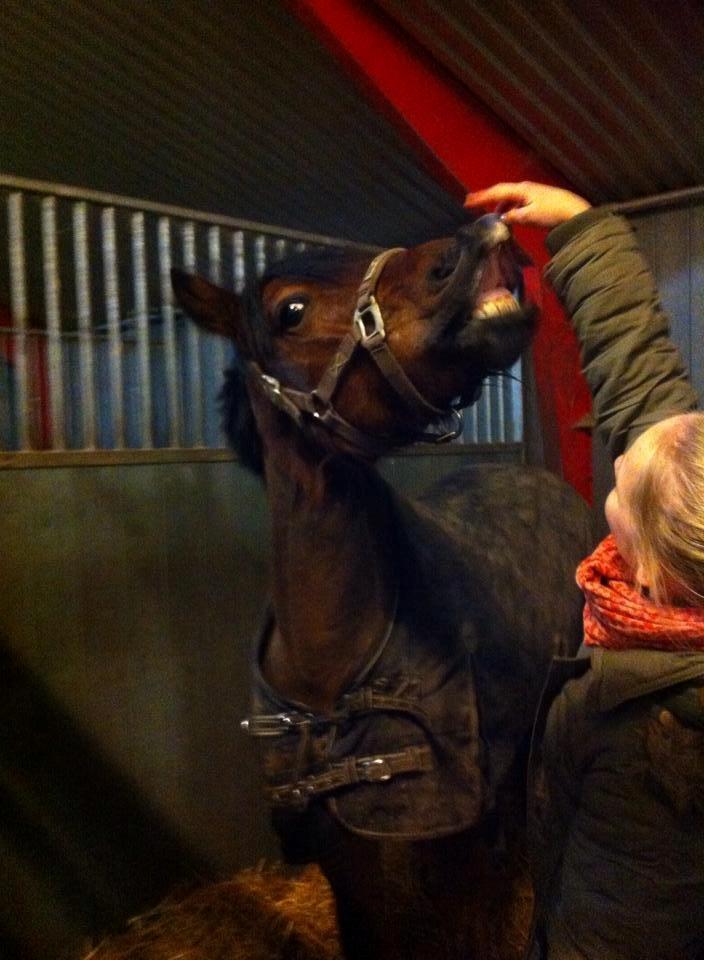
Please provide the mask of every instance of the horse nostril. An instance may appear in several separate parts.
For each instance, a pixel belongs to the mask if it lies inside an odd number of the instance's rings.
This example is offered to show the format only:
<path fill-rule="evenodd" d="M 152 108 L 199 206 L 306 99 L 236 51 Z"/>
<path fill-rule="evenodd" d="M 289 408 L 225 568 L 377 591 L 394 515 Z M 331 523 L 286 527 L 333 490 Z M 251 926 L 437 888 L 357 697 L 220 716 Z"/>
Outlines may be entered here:
<path fill-rule="evenodd" d="M 444 263 L 443 264 L 439 264 L 432 268 L 429 274 L 430 279 L 435 282 L 439 283 L 447 279 L 452 273 L 452 269 L 448 264 Z"/>
<path fill-rule="evenodd" d="M 460 255 L 460 248 L 457 244 L 453 244 L 446 249 L 439 259 L 430 270 L 428 275 L 430 280 L 436 283 L 441 283 L 446 280 L 452 275 L 458 264 Z"/>

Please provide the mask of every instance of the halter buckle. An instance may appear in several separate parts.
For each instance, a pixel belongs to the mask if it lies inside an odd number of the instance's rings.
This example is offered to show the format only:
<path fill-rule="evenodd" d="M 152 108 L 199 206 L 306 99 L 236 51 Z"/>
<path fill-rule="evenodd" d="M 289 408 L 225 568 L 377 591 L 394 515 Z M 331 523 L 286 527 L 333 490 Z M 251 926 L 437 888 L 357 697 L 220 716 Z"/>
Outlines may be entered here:
<path fill-rule="evenodd" d="M 310 722 L 309 718 L 293 713 L 279 713 L 268 715 L 254 715 L 244 719 L 240 723 L 241 730 L 253 737 L 277 737 L 289 733 Z"/>
<path fill-rule="evenodd" d="M 283 396 L 280 382 L 275 378 L 261 371 L 260 376 L 265 392 L 273 404 L 279 408 L 283 407 Z"/>
<path fill-rule="evenodd" d="M 354 316 L 353 321 L 360 335 L 360 344 L 368 349 L 372 349 L 380 344 L 385 338 L 385 328 L 382 314 L 374 296 L 370 296 L 367 302 L 362 305 L 358 304 Z"/>

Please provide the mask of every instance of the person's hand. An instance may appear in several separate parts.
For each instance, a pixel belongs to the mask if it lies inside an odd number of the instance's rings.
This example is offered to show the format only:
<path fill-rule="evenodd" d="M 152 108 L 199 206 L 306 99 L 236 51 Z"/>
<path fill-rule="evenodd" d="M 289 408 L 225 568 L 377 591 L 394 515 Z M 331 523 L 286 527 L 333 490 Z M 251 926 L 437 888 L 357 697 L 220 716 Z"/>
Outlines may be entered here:
<path fill-rule="evenodd" d="M 469 209 L 482 208 L 498 212 L 506 223 L 523 225 L 551 229 L 592 207 L 585 199 L 576 194 L 564 189 L 528 181 L 516 183 L 499 183 L 485 189 L 467 194 L 464 206 Z"/>

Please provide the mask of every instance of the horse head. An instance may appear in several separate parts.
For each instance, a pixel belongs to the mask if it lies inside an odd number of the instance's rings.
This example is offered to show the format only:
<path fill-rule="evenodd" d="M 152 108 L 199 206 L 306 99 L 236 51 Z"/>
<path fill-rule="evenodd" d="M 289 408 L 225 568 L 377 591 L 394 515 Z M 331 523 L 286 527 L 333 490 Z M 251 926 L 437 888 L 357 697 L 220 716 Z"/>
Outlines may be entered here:
<path fill-rule="evenodd" d="M 240 361 L 229 375 L 223 398 L 230 441 L 251 466 L 258 459 L 251 450 L 252 422 L 246 394 L 263 393 L 321 447 L 373 459 L 386 450 L 426 436 L 429 424 L 444 436 L 456 410 L 475 401 L 486 375 L 512 365 L 529 341 L 536 311 L 518 300 L 523 259 L 504 223 L 491 215 L 461 228 L 454 238 L 434 240 L 412 248 L 387 250 L 368 265 L 357 252 L 335 250 L 300 253 L 275 264 L 241 297 L 197 277 L 173 270 L 173 286 L 180 305 L 201 327 L 234 340 Z"/>

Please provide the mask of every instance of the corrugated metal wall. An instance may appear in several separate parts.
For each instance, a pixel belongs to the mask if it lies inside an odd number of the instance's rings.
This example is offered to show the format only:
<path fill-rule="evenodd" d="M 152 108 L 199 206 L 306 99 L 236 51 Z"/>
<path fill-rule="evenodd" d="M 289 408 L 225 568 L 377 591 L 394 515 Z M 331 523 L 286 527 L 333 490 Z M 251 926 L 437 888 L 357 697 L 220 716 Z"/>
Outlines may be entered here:
<path fill-rule="evenodd" d="M 0 897 L 0 954 L 7 960 L 10 944 L 17 944 L 18 956 L 46 960 L 155 903 L 177 884 L 227 872 L 275 851 L 268 837 L 254 758 L 238 737 L 238 723 L 247 703 L 249 644 L 261 611 L 268 560 L 264 500 L 260 484 L 232 462 L 0 471 L 0 541 L 13 547 L 2 552 L 0 622 L 0 830 L 3 888 Z"/>
<path fill-rule="evenodd" d="M 429 232 L 447 233 L 464 218 L 458 204 L 425 171 L 393 126 L 373 108 L 312 34 L 277 0 L 4 0 L 0 5 L 0 130 L 0 172 L 58 182 L 372 243 L 395 245 L 427 239 Z"/>
<path fill-rule="evenodd" d="M 629 218 L 637 232 L 640 243 L 657 279 L 663 303 L 672 320 L 672 334 L 682 353 L 697 391 L 704 398 L 704 196 L 697 203 L 663 209 L 644 210 L 631 214 Z"/>
<path fill-rule="evenodd" d="M 627 204 L 623 210 L 637 233 L 638 239 L 657 281 L 663 305 L 671 320 L 671 333 L 681 352 L 694 386 L 704 402 L 704 196 L 691 202 L 665 206 L 644 206 L 630 212 Z M 602 508 L 607 494 L 613 484 L 613 469 L 604 449 L 596 442 L 593 449 L 594 485 L 594 500 L 598 530 L 605 534 L 607 530 Z"/>

